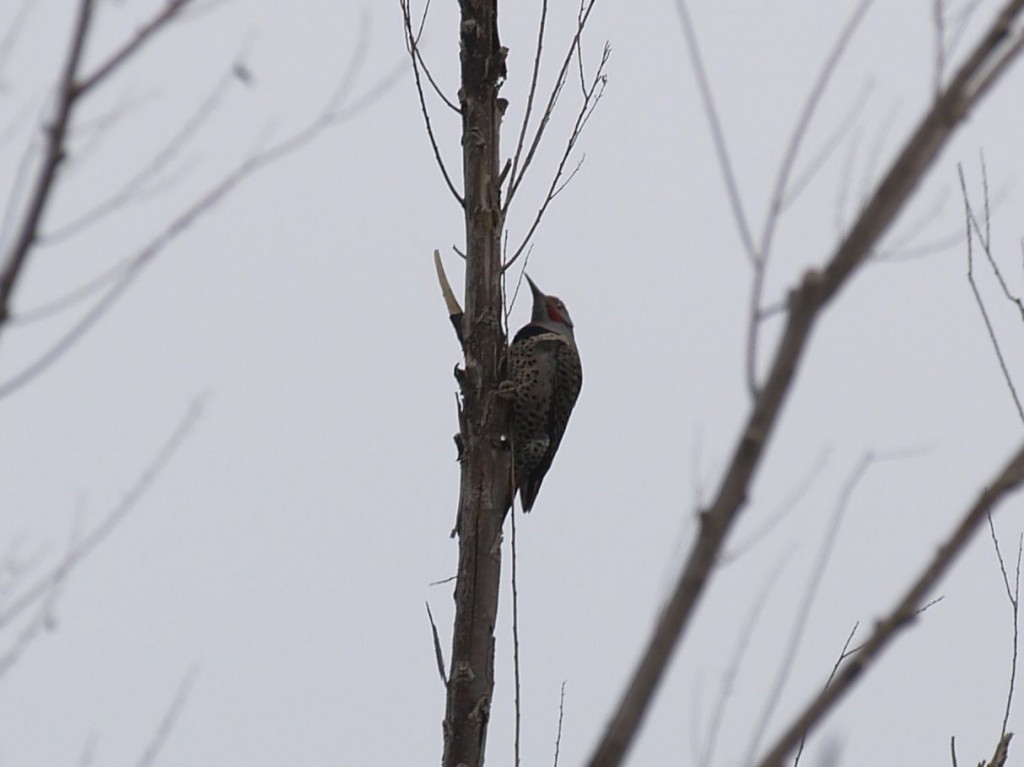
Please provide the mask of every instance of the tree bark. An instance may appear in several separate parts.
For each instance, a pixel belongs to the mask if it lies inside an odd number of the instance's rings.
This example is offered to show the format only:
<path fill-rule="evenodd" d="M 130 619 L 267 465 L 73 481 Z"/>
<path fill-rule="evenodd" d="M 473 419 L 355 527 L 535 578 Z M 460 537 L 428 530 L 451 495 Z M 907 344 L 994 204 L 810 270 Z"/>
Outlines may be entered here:
<path fill-rule="evenodd" d="M 451 665 L 447 686 L 443 766 L 448 767 L 479 767 L 483 762 L 494 680 L 494 636 L 500 580 L 502 525 L 511 500 L 511 454 L 504 442 L 509 408 L 497 394 L 506 342 L 502 327 L 501 254 L 502 222 L 499 175 L 499 135 L 501 116 L 497 95 L 505 69 L 505 54 L 497 38 L 497 0 L 460 0 L 461 87 L 459 97 L 463 120 L 464 211 L 466 230 L 466 287 L 462 333 L 466 366 L 459 376 L 462 398 L 460 410 L 461 474 L 458 521 L 459 561 L 455 593 L 456 608 Z"/>

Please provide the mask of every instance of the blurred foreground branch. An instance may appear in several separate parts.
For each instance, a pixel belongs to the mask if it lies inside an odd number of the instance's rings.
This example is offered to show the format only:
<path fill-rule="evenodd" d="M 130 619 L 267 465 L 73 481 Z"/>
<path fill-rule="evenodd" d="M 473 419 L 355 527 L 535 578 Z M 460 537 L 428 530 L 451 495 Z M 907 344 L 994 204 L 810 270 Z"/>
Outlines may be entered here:
<path fill-rule="evenodd" d="M 1024 41 L 1019 18 L 1024 8 L 1024 0 L 1014 0 L 1006 3 L 906 141 L 834 253 L 821 270 L 809 270 L 789 292 L 785 325 L 763 384 L 758 391 L 712 503 L 700 512 L 700 529 L 674 589 L 653 630 L 635 672 L 589 762 L 592 767 L 620 765 L 634 739 L 655 692 L 705 590 L 727 536 L 745 504 L 815 327 L 825 308 L 867 260 L 875 246 L 900 213 L 959 125 L 1019 56 Z M 1022 481 L 1024 452 L 1019 452 L 982 495 L 961 531 L 909 591 L 908 598 L 919 598 L 948 567 L 974 529 L 975 511 L 982 514 Z M 847 684 L 830 687 L 828 702 L 807 710 L 788 731 L 761 764 L 777 765 L 802 736 L 811 729 L 863 668 L 871 653 L 861 652 L 849 668 Z M 874 653 L 881 652 L 897 626 L 891 626 L 886 634 L 876 634 Z M 905 599 L 889 617 L 896 625 L 906 620 Z"/>

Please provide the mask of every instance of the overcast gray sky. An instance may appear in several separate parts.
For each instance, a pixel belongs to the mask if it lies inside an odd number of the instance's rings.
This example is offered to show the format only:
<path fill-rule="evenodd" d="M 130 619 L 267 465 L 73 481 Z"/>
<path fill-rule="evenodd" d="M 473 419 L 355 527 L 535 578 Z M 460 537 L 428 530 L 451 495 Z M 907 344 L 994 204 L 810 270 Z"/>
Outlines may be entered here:
<path fill-rule="evenodd" d="M 368 109 L 251 179 L 164 251 L 90 333 L 46 373 L 0 402 L 0 551 L 39 574 L 120 501 L 199 394 L 207 396 L 201 418 L 155 485 L 59 594 L 53 630 L 33 643 L 0 683 L 0 765 L 73 765 L 92 741 L 96 765 L 133 764 L 190 669 L 197 673 L 161 765 L 407 765 L 439 762 L 444 701 L 423 603 L 429 600 L 449 655 L 453 587 L 429 585 L 453 575 L 458 547 L 450 538 L 458 487 L 453 367 L 460 356 L 434 280 L 430 251 L 440 248 L 453 278 L 461 280 L 462 217 L 434 166 L 409 75 Z M 531 516 L 518 520 L 525 764 L 551 764 L 562 681 L 567 682 L 561 764 L 581 764 L 607 719 L 691 538 L 696 498 L 711 493 L 748 405 L 743 368 L 750 274 L 729 208 L 673 4 L 601 1 L 584 39 L 587 66 L 596 65 L 604 39 L 612 44 L 607 93 L 580 143 L 584 168 L 552 206 L 536 237 L 529 273 L 571 309 L 586 380 L 564 443 Z M 734 687 L 713 763 L 742 764 L 844 482 L 867 450 L 900 457 L 873 465 L 851 499 L 769 735 L 824 681 L 854 623 L 865 636 L 1022 434 L 967 282 L 963 244 L 868 267 L 824 316 L 731 549 L 751 539 L 824 459 L 809 489 L 770 533 L 718 573 L 629 763 L 639 765 L 696 764 L 742 626 L 778 572 Z M 326 103 L 360 44 L 367 46 L 352 97 L 371 89 L 405 57 L 397 2 L 233 0 L 177 26 L 113 81 L 81 115 L 88 124 L 117 113 L 100 138 L 81 131 L 44 231 L 76 219 L 155 153 L 237 61 L 253 74 L 249 86 L 237 82 L 156 191 L 77 236 L 40 248 L 15 299 L 18 312 L 47 303 L 133 253 L 252 149 L 307 125 Z M 979 538 L 942 586 L 934 605 L 827 722 L 809 753 L 838 742 L 844 764 L 945 764 L 954 734 L 962 764 L 987 757 L 999 733 L 1012 647 L 1010 613 L 989 539 Z M 821 263 L 930 98 L 936 61 L 931 1 L 880 2 L 867 16 L 820 107 L 800 169 L 847 123 L 839 148 L 780 222 L 767 298 L 773 304 L 800 271 Z M 758 231 L 798 111 L 854 2 L 692 2 L 692 11 L 746 208 Z M 979 151 L 988 161 L 994 243 L 1017 290 L 1024 203 L 1020 190 L 1024 76 L 1018 67 L 970 120 L 886 241 L 902 253 L 962 231 L 957 162 L 980 191 Z M 1 178 L 12 179 L 63 57 L 74 3 L 35 0 L 0 74 Z M 507 153 L 528 85 L 539 4 L 505 4 L 500 15 L 502 42 L 509 47 Z M 506 559 L 489 764 L 512 764 L 510 617 Z M 88 302 L 48 320 L 7 328 L 0 353 L 0 382 L 13 377 L 89 309 Z M 512 242 L 523 236 L 559 154 L 579 95 L 573 82 L 509 224 Z M 449 96 L 458 90 L 456 3 L 434 3 L 423 51 Z M 87 60 L 94 63 L 162 4 L 127 0 L 99 3 L 100 26 Z M 553 5 L 542 83 L 549 85 L 573 25 L 573 12 Z M 1020 323 L 1003 303 L 994 308 L 1012 373 L 1024 378 Z M 435 104 L 437 135 L 455 176 L 460 177 L 458 118 Z M 1023 526 L 1018 498 L 996 520 L 1010 556 Z M 999 4 L 983 1 L 957 52 L 961 55 Z M 6 29 L 21 3 L 0 3 L 0 29 Z"/>

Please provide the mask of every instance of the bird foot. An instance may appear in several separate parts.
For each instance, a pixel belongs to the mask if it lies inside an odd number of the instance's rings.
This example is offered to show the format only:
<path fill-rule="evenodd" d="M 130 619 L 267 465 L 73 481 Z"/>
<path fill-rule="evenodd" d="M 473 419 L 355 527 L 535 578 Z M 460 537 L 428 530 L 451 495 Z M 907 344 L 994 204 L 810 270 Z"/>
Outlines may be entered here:
<path fill-rule="evenodd" d="M 497 395 L 503 399 L 512 400 L 516 398 L 517 392 L 517 386 L 512 380 L 505 380 L 500 383 L 497 390 Z"/>

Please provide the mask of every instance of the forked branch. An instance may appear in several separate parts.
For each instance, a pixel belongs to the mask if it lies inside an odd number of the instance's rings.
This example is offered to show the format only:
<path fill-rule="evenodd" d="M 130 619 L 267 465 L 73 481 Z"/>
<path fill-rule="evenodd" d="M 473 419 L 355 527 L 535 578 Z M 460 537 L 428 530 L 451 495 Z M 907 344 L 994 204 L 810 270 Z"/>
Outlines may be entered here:
<path fill-rule="evenodd" d="M 675 649 L 684 634 L 714 569 L 728 534 L 747 501 L 815 325 L 825 308 L 859 269 L 910 198 L 962 121 L 1018 56 L 1024 39 L 1019 25 L 1024 0 L 1008 1 L 910 136 L 823 270 L 810 270 L 790 292 L 786 322 L 765 379 L 740 434 L 714 500 L 700 515 L 701 527 L 672 594 L 657 621 L 637 669 L 591 759 L 591 767 L 607 767 L 620 764 L 632 742 Z M 826 691 L 829 701 L 808 709 L 783 737 L 762 764 L 777 765 L 846 690 L 872 655 L 859 653 L 846 677 Z M 1024 450 L 1020 451 L 980 499 L 976 507 L 987 511 L 1024 479 Z M 932 564 L 909 595 L 918 600 L 951 563 L 975 528 L 969 523 L 937 562 Z M 885 647 L 895 630 L 891 628 L 868 646 L 877 654 Z M 897 610 L 892 621 L 904 621 L 910 613 Z"/>
<path fill-rule="evenodd" d="M 576 30 L 562 63 L 539 123 L 534 133 L 524 157 L 522 156 L 530 111 L 525 114 L 510 172 L 507 176 L 508 191 L 502 210 L 503 216 L 507 215 L 510 206 L 532 162 L 545 133 L 566 81 L 569 69 L 581 45 L 582 35 L 596 0 L 583 0 L 578 16 Z M 543 15 L 542 24 L 538 39 L 538 46 L 543 45 Z M 540 49 L 539 46 L 534 65 L 536 70 L 540 61 Z M 533 85 L 531 87 L 531 95 L 528 99 L 528 106 L 532 106 Z M 589 105 L 585 102 L 580 111 L 585 113 Z M 608 48 L 606 44 L 602 65 L 606 59 Z M 542 14 L 546 13 L 546 5 L 542 10 Z M 562 166 L 567 161 L 563 157 Z"/>
<path fill-rule="evenodd" d="M 757 767 L 780 767 L 789 753 L 800 741 L 853 686 L 860 677 L 876 660 L 901 631 L 909 626 L 925 603 L 925 599 L 999 504 L 1024 484 L 1024 446 L 1022 444 L 999 473 L 995 475 L 964 515 L 957 526 L 938 548 L 931 561 L 887 615 L 878 622 L 870 638 L 841 666 L 832 683 L 806 705 L 759 763 Z"/>
<path fill-rule="evenodd" d="M 81 94 L 79 74 L 86 41 L 92 22 L 94 0 L 81 0 L 73 29 L 72 40 L 57 88 L 55 114 L 47 127 L 43 160 L 33 186 L 25 213 L 9 251 L 3 254 L 2 272 L 0 272 L 0 333 L 10 314 L 10 305 L 13 293 L 38 235 L 39 228 L 60 168 L 67 155 L 66 140 L 72 114 Z"/>
<path fill-rule="evenodd" d="M 418 31 L 414 31 L 411 13 L 410 0 L 399 0 L 403 16 L 403 24 L 407 51 L 410 57 L 419 102 L 424 123 L 436 163 L 449 190 L 462 208 L 465 203 L 450 175 L 441 153 L 432 123 L 421 76 L 422 57 L 418 48 L 423 27 L 421 22 Z M 441 91 L 427 72 L 430 82 L 446 104 L 453 109 L 460 111 Z M 424 12 L 424 21 L 429 7 L 429 2 Z"/>
<path fill-rule="evenodd" d="M 4 253 L 0 282 L 0 332 L 10 316 L 12 296 L 32 250 L 39 240 L 42 219 L 51 199 L 60 169 L 68 154 L 67 141 L 74 111 L 91 89 L 106 80 L 137 54 L 145 44 L 177 18 L 193 0 L 172 0 L 133 36 L 90 75 L 84 77 L 81 72 L 83 54 L 92 27 L 95 0 L 80 0 L 67 57 L 57 84 L 53 117 L 46 127 L 42 162 L 32 186 L 24 215 L 18 226 L 10 249 Z"/>
<path fill-rule="evenodd" d="M 527 248 L 550 204 L 578 172 L 583 162 L 582 157 L 573 170 L 566 176 L 566 166 L 586 125 L 601 99 L 607 82 L 605 68 L 610 56 L 610 47 L 606 42 L 600 62 L 593 78 L 584 86 L 582 102 L 563 152 L 544 199 L 537 211 L 533 221 L 522 241 L 511 256 L 504 261 L 503 270 L 509 268 Z"/>

